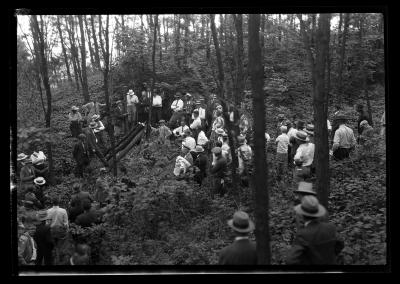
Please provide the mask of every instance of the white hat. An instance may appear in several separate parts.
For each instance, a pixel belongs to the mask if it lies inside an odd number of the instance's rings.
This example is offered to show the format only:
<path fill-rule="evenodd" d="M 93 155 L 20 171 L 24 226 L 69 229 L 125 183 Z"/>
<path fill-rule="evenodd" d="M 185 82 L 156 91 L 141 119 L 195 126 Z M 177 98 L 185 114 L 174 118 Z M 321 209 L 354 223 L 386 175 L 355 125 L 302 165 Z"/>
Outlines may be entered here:
<path fill-rule="evenodd" d="M 38 177 L 34 179 L 34 183 L 38 185 L 42 185 L 46 183 L 46 180 L 42 177 Z"/>
<path fill-rule="evenodd" d="M 21 154 L 18 154 L 17 159 L 17 161 L 22 161 L 26 159 L 27 158 L 29 157 L 25 154 L 23 153 L 19 153 Z"/>
<path fill-rule="evenodd" d="M 281 133 L 282 132 L 287 131 L 287 126 L 282 125 L 280 128 Z"/>
<path fill-rule="evenodd" d="M 134 91 L 131 89 L 130 88 L 127 94 L 130 95 L 134 95 Z"/>
<path fill-rule="evenodd" d="M 318 200 L 315 196 L 311 195 L 307 195 L 302 198 L 301 203 L 302 204 L 300 204 L 294 207 L 295 212 L 299 214 L 304 216 L 315 217 L 321 217 L 325 215 L 326 214 L 326 210 L 324 206 L 320 205 Z"/>
<path fill-rule="evenodd" d="M 93 120 L 99 119 L 100 117 L 100 115 L 94 114 L 92 117 Z"/>

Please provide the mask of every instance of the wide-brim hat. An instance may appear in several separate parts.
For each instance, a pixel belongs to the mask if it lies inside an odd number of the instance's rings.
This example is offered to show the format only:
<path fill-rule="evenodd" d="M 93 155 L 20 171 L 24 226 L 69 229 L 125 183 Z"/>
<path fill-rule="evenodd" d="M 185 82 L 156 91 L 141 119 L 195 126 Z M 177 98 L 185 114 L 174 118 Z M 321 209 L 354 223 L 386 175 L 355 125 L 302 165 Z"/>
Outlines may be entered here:
<path fill-rule="evenodd" d="M 165 119 L 164 121 L 163 119 L 158 122 L 160 123 L 165 123 Z"/>
<path fill-rule="evenodd" d="M 241 233 L 248 233 L 254 230 L 256 228 L 255 227 L 254 223 L 250 219 L 247 213 L 242 211 L 238 211 L 233 215 L 233 219 L 232 219 L 227 222 L 229 227 L 230 227 L 234 230 Z"/>
<path fill-rule="evenodd" d="M 186 93 L 185 96 L 191 97 L 193 96 L 189 93 Z"/>
<path fill-rule="evenodd" d="M 94 114 L 92 117 L 93 120 L 96 120 L 100 118 L 100 115 Z"/>
<path fill-rule="evenodd" d="M 306 127 L 305 132 L 310 135 L 314 135 L 314 125 L 312 124 L 308 124 Z"/>
<path fill-rule="evenodd" d="M 204 152 L 204 148 L 200 145 L 197 145 L 194 150 L 195 152 L 199 153 Z"/>
<path fill-rule="evenodd" d="M 316 192 L 313 190 L 313 186 L 312 183 L 301 181 L 300 180 L 298 187 L 298 188 L 295 192 L 295 193 L 310 194 L 316 196 Z"/>
<path fill-rule="evenodd" d="M 34 183 L 38 185 L 43 185 L 47 182 L 46 181 L 43 177 L 38 177 L 34 179 Z"/>
<path fill-rule="evenodd" d="M 366 120 L 364 120 L 360 122 L 360 127 L 365 127 L 363 126 L 368 125 L 368 121 Z"/>
<path fill-rule="evenodd" d="M 240 135 L 240 136 L 237 137 L 238 144 L 242 145 L 242 144 L 246 143 L 246 139 L 245 136 Z"/>
<path fill-rule="evenodd" d="M 300 141 L 306 142 L 310 141 L 309 140 L 307 133 L 305 131 L 299 130 L 299 132 L 298 130 L 294 136 L 294 138 L 295 138 Z"/>
<path fill-rule="evenodd" d="M 72 105 L 71 110 L 77 110 L 75 111 L 79 110 L 79 108 L 75 106 L 73 106 Z"/>
<path fill-rule="evenodd" d="M 340 113 L 336 115 L 333 119 L 334 120 L 348 120 L 348 116 L 342 113 Z"/>
<path fill-rule="evenodd" d="M 131 89 L 130 88 L 127 94 L 130 95 L 134 95 L 134 91 Z"/>
<path fill-rule="evenodd" d="M 294 209 L 296 213 L 304 216 L 315 217 L 321 217 L 325 215 L 327 211 L 326 211 L 325 207 L 320 204 L 319 204 L 318 200 L 315 196 L 311 195 L 307 195 L 302 198 L 301 203 L 302 204 L 300 204 L 294 207 Z"/>
<path fill-rule="evenodd" d="M 211 150 L 212 152 L 213 153 L 218 154 L 222 153 L 222 149 L 219 147 L 215 147 Z"/>
<path fill-rule="evenodd" d="M 29 157 L 24 153 L 20 153 L 19 155 L 18 153 L 17 160 L 18 161 L 23 161 Z"/>
<path fill-rule="evenodd" d="M 90 122 L 89 127 L 89 128 L 93 128 L 91 129 L 96 128 L 97 124 L 96 122 Z"/>

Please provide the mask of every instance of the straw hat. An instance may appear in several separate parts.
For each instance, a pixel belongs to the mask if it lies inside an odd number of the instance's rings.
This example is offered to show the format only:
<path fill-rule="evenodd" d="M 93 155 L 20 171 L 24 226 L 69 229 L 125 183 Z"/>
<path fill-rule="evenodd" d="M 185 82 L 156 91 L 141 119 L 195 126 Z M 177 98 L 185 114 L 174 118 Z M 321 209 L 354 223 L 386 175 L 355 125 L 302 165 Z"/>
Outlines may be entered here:
<path fill-rule="evenodd" d="M 21 154 L 18 154 L 17 159 L 17 161 L 22 161 L 28 158 L 29 157 L 25 154 L 23 153 L 19 153 Z"/>
<path fill-rule="evenodd" d="M 96 120 L 100 118 L 100 115 L 94 114 L 92 117 L 93 120 Z"/>
<path fill-rule="evenodd" d="M 298 187 L 298 189 L 294 192 L 297 193 L 304 194 L 308 194 L 316 196 L 316 192 L 313 190 L 313 186 L 312 183 L 301 181 L 300 180 Z"/>
<path fill-rule="evenodd" d="M 234 230 L 238 232 L 244 233 L 248 233 L 254 230 L 255 227 L 253 222 L 250 219 L 247 213 L 243 211 L 239 211 L 235 212 L 232 219 L 228 221 L 228 226 L 232 228 Z"/>
<path fill-rule="evenodd" d="M 196 146 L 194 151 L 198 153 L 204 152 L 204 148 L 200 145 L 198 145 Z"/>
<path fill-rule="evenodd" d="M 79 108 L 75 106 L 73 106 L 72 105 L 71 110 L 75 111 L 79 110 Z"/>
<path fill-rule="evenodd" d="M 226 132 L 221 128 L 217 128 L 215 131 L 216 134 L 218 135 L 222 135 Z"/>
<path fill-rule="evenodd" d="M 34 179 L 34 183 L 38 185 L 43 185 L 47 182 L 46 181 L 43 177 L 38 177 Z"/>
<path fill-rule="evenodd" d="M 314 135 L 314 125 L 312 124 L 307 124 L 305 131 L 306 133 L 310 135 Z"/>
<path fill-rule="evenodd" d="M 218 154 L 222 153 L 222 149 L 219 147 L 215 147 L 212 149 L 212 153 Z"/>
<path fill-rule="evenodd" d="M 301 141 L 306 142 L 310 141 L 309 140 L 307 133 L 304 131 L 298 130 L 300 131 L 297 131 L 294 137 L 298 140 Z"/>
<path fill-rule="evenodd" d="M 287 132 L 287 126 L 283 125 L 280 127 L 280 131 L 283 132 Z"/>
<path fill-rule="evenodd" d="M 131 89 L 130 88 L 127 94 L 130 95 L 134 95 L 134 91 Z"/>
<path fill-rule="evenodd" d="M 324 206 L 320 205 L 318 200 L 315 196 L 309 195 L 305 195 L 302 199 L 300 204 L 294 207 L 295 212 L 299 214 L 304 216 L 315 217 L 321 217 L 325 215 L 326 214 L 326 210 Z"/>

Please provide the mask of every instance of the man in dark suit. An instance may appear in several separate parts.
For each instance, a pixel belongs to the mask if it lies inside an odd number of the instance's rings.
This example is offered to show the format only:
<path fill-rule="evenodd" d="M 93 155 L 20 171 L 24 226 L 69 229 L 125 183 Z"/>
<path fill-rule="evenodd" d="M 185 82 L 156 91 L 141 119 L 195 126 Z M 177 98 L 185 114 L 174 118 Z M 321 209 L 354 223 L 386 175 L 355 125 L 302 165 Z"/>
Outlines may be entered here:
<path fill-rule="evenodd" d="M 85 134 L 82 133 L 78 135 L 78 137 L 79 141 L 74 145 L 73 152 L 73 156 L 77 164 L 76 165 L 75 176 L 78 177 L 83 177 L 84 172 L 87 167 L 90 163 L 90 152 L 91 150 L 87 142 Z"/>
<path fill-rule="evenodd" d="M 319 204 L 318 200 L 315 196 L 307 195 L 302 198 L 301 204 L 294 207 L 295 212 L 303 218 L 304 223 L 304 227 L 299 229 L 296 235 L 292 248 L 290 249 L 286 259 L 286 264 L 293 265 L 336 265 L 336 255 L 342 250 L 344 245 L 342 241 L 337 238 L 335 225 L 328 222 L 323 222 L 320 218 L 326 215 L 327 211 L 323 206 Z"/>
<path fill-rule="evenodd" d="M 223 249 L 220 254 L 219 260 L 219 264 L 224 265 L 257 265 L 257 259 L 256 244 L 249 240 L 249 233 L 254 230 L 254 223 L 250 219 L 247 213 L 242 211 L 238 211 L 234 214 L 233 219 L 228 221 L 228 225 L 234 230 L 236 235 L 235 240 L 231 245 Z"/>
<path fill-rule="evenodd" d="M 46 222 L 49 218 L 47 212 L 48 211 L 41 211 L 37 213 L 37 218 L 40 224 L 36 226 L 36 230 L 33 237 L 37 245 L 37 252 L 36 265 L 42 265 L 44 259 L 44 265 L 52 265 L 53 261 L 52 256 L 53 244 L 51 236 L 50 227 Z"/>
<path fill-rule="evenodd" d="M 104 165 L 104 166 L 108 167 L 108 164 L 98 146 L 98 140 L 94 132 L 94 130 L 97 126 L 97 123 L 95 122 L 91 122 L 88 128 L 84 129 L 84 133 L 86 136 L 87 141 L 89 148 L 92 151 L 88 151 L 90 156 L 90 152 L 95 153 L 100 160 L 101 160 Z"/>
<path fill-rule="evenodd" d="M 70 204 L 71 208 L 78 207 L 82 208 L 81 209 L 81 213 L 84 211 L 83 206 L 84 201 L 87 200 L 90 202 L 94 201 L 93 200 L 93 198 L 91 197 L 89 192 L 85 191 L 82 190 L 82 185 L 79 183 L 75 183 L 73 186 L 74 193 L 71 197 L 71 201 Z"/>

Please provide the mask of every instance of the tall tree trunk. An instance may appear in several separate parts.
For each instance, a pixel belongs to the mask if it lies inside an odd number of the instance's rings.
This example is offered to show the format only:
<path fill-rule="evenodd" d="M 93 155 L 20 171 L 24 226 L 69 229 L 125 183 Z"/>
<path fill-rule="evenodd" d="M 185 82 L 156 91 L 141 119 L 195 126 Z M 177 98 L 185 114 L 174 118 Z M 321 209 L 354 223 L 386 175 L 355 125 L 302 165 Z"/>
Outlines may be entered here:
<path fill-rule="evenodd" d="M 86 16 L 83 16 L 85 28 L 88 40 L 89 52 L 90 56 L 90 60 L 92 68 L 92 69 L 96 68 L 96 64 L 94 52 L 91 41 L 91 34 L 89 26 L 87 20 Z"/>
<path fill-rule="evenodd" d="M 344 63 L 346 44 L 346 38 L 347 38 L 349 22 L 350 18 L 350 14 L 346 12 L 344 19 L 344 30 L 342 34 L 339 63 L 338 78 L 338 104 L 340 105 L 342 104 L 343 96 L 343 75 Z"/>
<path fill-rule="evenodd" d="M 70 72 L 70 68 L 68 60 L 68 58 L 65 45 L 64 42 L 64 40 L 62 32 L 60 20 L 60 16 L 57 15 L 57 28 L 59 33 L 62 49 L 63 54 L 64 58 L 64 62 L 66 66 L 66 68 L 68 79 L 69 82 L 72 83 L 72 77 Z"/>
<path fill-rule="evenodd" d="M 104 90 L 106 105 L 106 109 L 107 113 L 111 113 L 109 89 L 110 67 L 110 56 L 109 39 L 108 34 L 109 36 L 109 15 L 107 15 L 106 22 L 106 26 L 104 32 L 102 26 L 102 18 L 99 14 L 99 41 L 102 52 L 104 64 L 103 72 L 104 80 Z M 114 177 L 117 177 L 117 162 L 115 149 L 114 130 L 112 126 L 112 120 L 110 115 L 108 115 L 107 118 L 108 130 L 108 134 L 110 138 L 112 152 L 113 168 L 113 173 Z M 105 43 L 103 43 L 102 36 L 103 31 L 105 35 L 104 39 Z"/>
<path fill-rule="evenodd" d="M 95 27 L 94 22 L 94 15 L 91 15 L 90 18 L 92 33 L 94 48 L 94 55 L 96 63 L 96 68 L 100 70 L 100 60 L 99 51 L 99 47 L 97 39 Z"/>
<path fill-rule="evenodd" d="M 237 17 L 235 14 L 234 19 L 237 37 L 237 54 L 236 58 L 237 68 L 236 67 L 237 73 L 236 81 L 235 96 L 235 102 L 236 106 L 240 106 L 240 103 L 242 99 L 244 90 L 244 69 L 243 62 L 244 56 L 243 33 L 243 19 L 242 14 L 238 14 Z"/>
<path fill-rule="evenodd" d="M 248 27 L 249 35 L 248 47 L 249 67 L 249 71 L 251 78 L 251 86 L 253 97 L 254 119 L 254 132 L 253 136 L 254 144 L 254 161 L 255 171 L 253 175 L 253 185 L 255 208 L 255 233 L 257 245 L 257 252 L 258 264 L 269 265 L 271 257 L 270 246 L 269 215 L 268 171 L 265 144 L 265 107 L 263 87 L 264 82 L 263 69 L 261 57 L 260 37 L 259 33 L 260 27 L 260 14 L 250 14 Z"/>
<path fill-rule="evenodd" d="M 187 60 L 189 56 L 189 29 L 190 21 L 189 16 L 187 13 L 184 17 L 184 58 L 185 66 L 187 66 Z"/>
<path fill-rule="evenodd" d="M 154 24 L 153 44 L 152 49 L 152 66 L 153 72 L 151 90 L 151 94 L 148 119 L 147 127 L 146 132 L 147 139 L 151 138 L 150 137 L 151 130 L 152 108 L 152 104 L 154 93 L 154 88 L 156 79 L 155 62 L 156 45 L 157 35 L 158 15 L 155 15 Z"/>
<path fill-rule="evenodd" d="M 46 128 L 50 129 L 51 125 L 52 101 L 52 97 L 51 90 L 49 82 L 48 69 L 48 64 L 46 60 L 45 49 L 46 44 L 44 40 L 43 31 L 39 28 L 39 24 L 36 15 L 31 15 L 31 23 L 32 33 L 35 39 L 34 39 L 37 43 L 39 57 L 41 78 L 42 78 L 43 84 L 45 89 L 47 102 L 47 109 L 46 113 L 45 118 L 46 123 L 45 124 Z M 49 141 L 46 146 L 48 156 L 49 166 L 49 184 L 52 185 L 54 184 L 53 160 L 51 143 Z"/>
<path fill-rule="evenodd" d="M 68 23 L 70 20 L 66 18 L 65 19 L 65 26 L 67 31 L 70 44 L 70 51 L 71 59 L 74 71 L 74 74 L 76 85 L 78 92 L 80 92 L 80 79 L 78 67 L 79 63 L 79 61 L 77 65 L 77 61 L 76 59 L 74 43 L 72 35 L 71 27 Z"/>
<path fill-rule="evenodd" d="M 224 112 L 223 111 L 224 120 L 227 126 L 228 134 L 229 146 L 231 150 L 232 160 L 231 166 L 232 182 L 232 191 L 236 194 L 238 191 L 238 186 L 239 180 L 238 176 L 236 172 L 236 168 L 238 167 L 238 163 L 234 145 L 235 145 L 234 140 L 237 137 L 233 137 L 232 133 L 234 129 L 229 117 L 228 110 L 228 106 L 226 103 L 224 92 L 224 71 L 222 63 L 222 58 L 218 40 L 217 32 L 214 19 L 214 14 L 210 14 L 210 18 L 211 32 L 215 48 L 218 65 L 218 92 Z"/>
<path fill-rule="evenodd" d="M 282 37 L 281 22 L 281 14 L 278 14 L 278 40 L 280 44 L 281 42 Z"/>
<path fill-rule="evenodd" d="M 181 27 L 180 20 L 180 15 L 178 14 L 179 15 L 174 15 L 175 23 L 174 22 L 175 26 L 175 62 L 177 65 L 179 69 L 180 67 L 180 31 Z"/>
<path fill-rule="evenodd" d="M 82 15 L 78 15 L 79 24 L 80 28 L 81 40 L 81 54 L 82 74 L 82 84 L 83 94 L 85 102 L 86 103 L 90 101 L 88 86 L 87 76 L 86 63 L 86 58 L 85 37 L 83 23 Z"/>
<path fill-rule="evenodd" d="M 155 25 L 158 30 L 158 34 L 159 48 L 158 46 L 159 52 L 159 57 L 160 65 L 162 65 L 162 42 L 160 29 L 160 25 L 158 21 L 158 20 L 157 18 L 157 23 L 156 21 Z M 156 17 L 158 18 L 158 16 Z"/>
<path fill-rule="evenodd" d="M 260 38 L 261 50 L 261 57 L 263 63 L 264 61 L 264 56 L 265 48 L 264 50 L 265 42 L 265 14 L 261 14 L 261 34 Z"/>
<path fill-rule="evenodd" d="M 210 35 L 209 23 L 210 21 L 209 17 L 206 17 L 206 48 L 206 57 L 207 63 L 210 59 L 210 55 L 211 53 L 210 44 L 211 44 Z"/>

